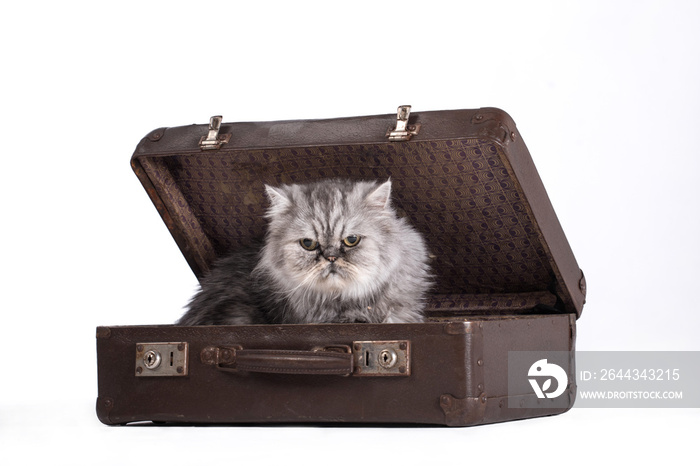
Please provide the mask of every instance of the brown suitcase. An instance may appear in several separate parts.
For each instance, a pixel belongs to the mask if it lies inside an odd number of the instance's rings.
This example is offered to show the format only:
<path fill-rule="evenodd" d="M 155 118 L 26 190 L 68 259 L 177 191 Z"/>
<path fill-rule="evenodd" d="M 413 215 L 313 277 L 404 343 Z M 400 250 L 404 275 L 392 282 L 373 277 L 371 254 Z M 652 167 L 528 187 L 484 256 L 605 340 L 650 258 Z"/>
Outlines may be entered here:
<path fill-rule="evenodd" d="M 398 114 L 325 120 L 222 124 L 220 117 L 213 117 L 208 125 L 155 129 L 137 145 L 131 164 L 198 279 L 202 277 L 216 258 L 238 245 L 248 245 L 264 234 L 265 184 L 300 183 L 329 177 L 392 180 L 392 202 L 428 240 L 437 281 L 427 307 L 428 322 L 411 324 L 339 324 L 176 327 L 172 325 L 97 327 L 98 379 L 97 416 L 106 425 L 141 421 L 184 423 L 409 423 L 463 426 L 556 414 L 569 410 L 575 400 L 574 355 L 575 328 L 585 300 L 585 281 L 520 134 L 510 117 L 498 108 L 410 113 L 410 107 L 399 107 Z M 563 369 L 569 380 L 556 379 L 557 399 L 541 396 L 551 384 L 532 372 L 548 359 Z"/>

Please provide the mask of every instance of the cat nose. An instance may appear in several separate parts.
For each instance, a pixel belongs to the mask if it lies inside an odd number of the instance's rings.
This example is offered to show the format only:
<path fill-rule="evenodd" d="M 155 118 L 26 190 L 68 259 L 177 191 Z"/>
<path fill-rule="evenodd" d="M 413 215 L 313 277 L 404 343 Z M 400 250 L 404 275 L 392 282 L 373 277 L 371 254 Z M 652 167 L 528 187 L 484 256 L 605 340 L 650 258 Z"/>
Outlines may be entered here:
<path fill-rule="evenodd" d="M 337 260 L 341 254 L 340 248 L 330 245 L 320 250 L 322 255 L 326 260 L 332 263 L 337 261 Z"/>
<path fill-rule="evenodd" d="M 336 261 L 339 256 L 339 252 L 338 248 L 332 247 L 328 247 L 328 248 L 322 251 L 322 255 L 330 262 L 332 263 Z"/>

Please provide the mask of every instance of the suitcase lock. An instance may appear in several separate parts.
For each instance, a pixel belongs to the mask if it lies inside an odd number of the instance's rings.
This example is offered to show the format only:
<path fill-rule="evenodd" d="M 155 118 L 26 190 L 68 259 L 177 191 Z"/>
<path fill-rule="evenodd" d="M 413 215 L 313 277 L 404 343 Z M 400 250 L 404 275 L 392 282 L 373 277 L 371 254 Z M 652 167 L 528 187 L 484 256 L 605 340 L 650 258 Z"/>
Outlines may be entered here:
<path fill-rule="evenodd" d="M 188 344 L 185 342 L 168 342 L 166 343 L 139 343 L 136 345 L 135 364 L 135 376 L 140 377 L 167 376 L 186 376 L 188 372 Z"/>
<path fill-rule="evenodd" d="M 354 376 L 409 376 L 411 371 L 410 360 L 410 341 L 406 340 L 394 340 L 392 341 L 357 341 L 353 342 L 353 352 L 355 360 Z"/>

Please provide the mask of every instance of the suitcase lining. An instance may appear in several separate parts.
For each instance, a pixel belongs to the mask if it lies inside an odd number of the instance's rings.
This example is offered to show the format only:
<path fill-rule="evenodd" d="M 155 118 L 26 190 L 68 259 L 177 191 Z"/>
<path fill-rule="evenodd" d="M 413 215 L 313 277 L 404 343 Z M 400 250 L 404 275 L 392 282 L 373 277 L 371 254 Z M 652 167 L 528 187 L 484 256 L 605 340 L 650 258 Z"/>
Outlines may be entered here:
<path fill-rule="evenodd" d="M 182 154 L 162 157 L 141 157 L 142 166 L 180 229 L 203 258 L 202 270 L 194 272 L 201 277 L 215 258 L 239 247 L 249 245 L 264 235 L 266 200 L 262 184 L 301 183 L 331 177 L 358 179 L 393 179 L 393 204 L 423 234 L 433 257 L 437 294 L 466 294 L 521 293 L 547 290 L 554 279 L 547 255 L 538 236 L 538 231 L 519 192 L 519 186 L 504 161 L 502 149 L 489 141 L 470 138 L 462 140 L 419 142 L 409 144 L 388 144 L 306 147 Z"/>

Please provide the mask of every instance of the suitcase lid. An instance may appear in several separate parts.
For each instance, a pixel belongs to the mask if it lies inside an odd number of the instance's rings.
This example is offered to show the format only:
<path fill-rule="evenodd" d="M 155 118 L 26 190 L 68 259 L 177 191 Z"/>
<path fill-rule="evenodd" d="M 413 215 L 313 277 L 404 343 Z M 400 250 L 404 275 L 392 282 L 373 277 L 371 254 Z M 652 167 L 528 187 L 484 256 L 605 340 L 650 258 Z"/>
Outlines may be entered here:
<path fill-rule="evenodd" d="M 231 123 L 221 123 L 221 117 L 212 117 L 210 124 L 155 129 L 140 141 L 130 162 L 196 276 L 201 279 L 216 258 L 263 237 L 266 224 L 263 214 L 268 205 L 263 185 L 302 183 L 330 177 L 363 180 L 392 178 L 392 203 L 424 236 L 432 255 L 436 284 L 427 314 L 436 316 L 475 312 L 502 313 L 555 312 L 580 314 L 585 300 L 585 281 L 527 149 L 511 117 L 500 109 L 456 110 L 413 113 L 405 105 L 396 114 L 319 120 Z"/>

